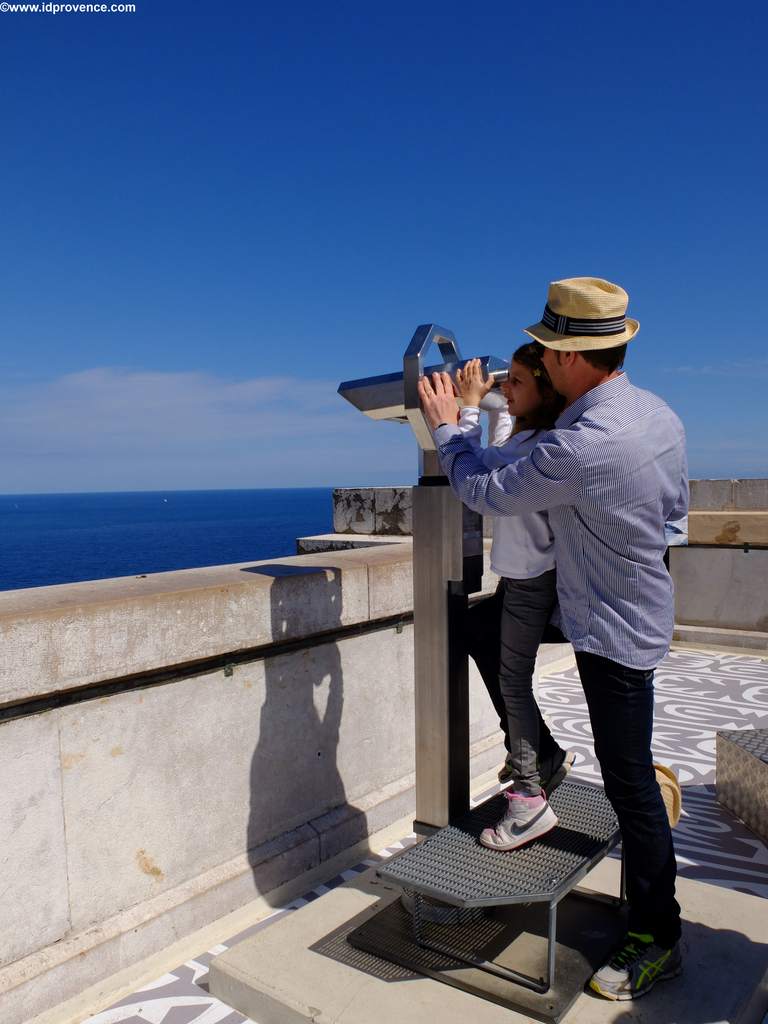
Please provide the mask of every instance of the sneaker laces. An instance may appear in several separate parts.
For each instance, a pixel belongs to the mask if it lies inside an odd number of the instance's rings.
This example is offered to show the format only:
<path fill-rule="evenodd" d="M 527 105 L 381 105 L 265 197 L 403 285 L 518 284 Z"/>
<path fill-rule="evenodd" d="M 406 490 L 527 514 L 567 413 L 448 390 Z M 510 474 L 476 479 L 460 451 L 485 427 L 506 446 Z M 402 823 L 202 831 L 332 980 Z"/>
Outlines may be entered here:
<path fill-rule="evenodd" d="M 643 955 L 645 951 L 651 943 L 645 941 L 639 937 L 630 933 L 624 945 L 611 959 L 609 966 L 615 969 L 624 970 L 629 967 Z"/>

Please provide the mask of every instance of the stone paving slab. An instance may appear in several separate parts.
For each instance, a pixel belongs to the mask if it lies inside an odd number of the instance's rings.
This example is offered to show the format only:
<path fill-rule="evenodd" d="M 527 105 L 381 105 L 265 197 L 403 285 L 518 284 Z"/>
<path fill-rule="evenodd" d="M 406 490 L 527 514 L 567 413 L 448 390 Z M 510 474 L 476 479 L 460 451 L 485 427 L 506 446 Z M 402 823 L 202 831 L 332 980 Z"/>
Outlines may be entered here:
<path fill-rule="evenodd" d="M 449 986 L 417 976 L 356 950 L 350 958 L 344 939 L 347 928 L 355 927 L 398 896 L 397 891 L 368 873 L 215 958 L 211 965 L 211 992 L 260 1024 L 377 1024 L 394 1019 L 400 1024 L 424 1024 L 425 1019 L 451 1024 L 520 1024 L 530 1018 Z M 683 953 L 685 962 L 683 977 L 662 983 L 631 1007 L 631 1020 L 643 1024 L 677 1024 L 720 1021 L 737 1022 L 755 989 L 760 986 L 768 956 L 768 937 L 765 926 L 765 903 L 760 898 L 721 890 L 684 879 L 677 888 L 684 915 Z M 568 1024 L 623 1024 L 630 1019 L 629 1007 L 583 992 L 567 1016 Z M 593 888 L 613 893 L 618 883 L 618 865 L 612 861 L 601 875 L 595 871 Z"/>
<path fill-rule="evenodd" d="M 724 728 L 747 729 L 768 724 L 768 659 L 720 651 L 673 651 L 658 670 L 654 742 L 655 758 L 676 768 L 683 784 L 683 814 L 674 834 L 682 889 L 690 880 L 701 884 L 697 888 L 716 906 L 732 904 L 736 912 L 743 895 L 768 897 L 768 847 L 715 800 L 715 730 Z M 241 934 L 225 938 L 220 946 L 203 953 L 91 1019 L 86 1024 L 247 1024 L 245 1016 L 209 993 L 208 966 L 214 956 L 267 929 L 275 928 L 306 904 L 328 900 L 340 885 L 367 869 L 364 863 L 328 881 Z M 557 739 L 578 752 L 580 760 L 572 777 L 599 782 L 584 697 L 574 668 L 563 668 L 541 679 L 538 699 Z M 697 1016 L 674 1003 L 668 1014 L 662 1000 L 658 1017 L 651 1011 L 659 1005 L 653 992 L 638 1004 L 626 1004 L 616 1019 L 626 1024 L 637 1019 L 669 1024 L 734 1024 L 734 1020 L 707 1012 Z M 731 936 L 735 950 L 751 950 L 754 942 L 737 920 L 735 930 L 722 922 L 705 965 L 723 988 L 733 984 L 717 961 L 718 948 Z M 761 1024 L 768 1008 L 768 947 L 763 947 L 764 992 L 756 996 L 754 1013 L 737 1024 Z M 590 998 L 583 1017 L 580 1000 L 565 1020 L 566 1024 L 598 1024 L 601 1019 L 590 1014 L 597 1003 Z M 768 943 L 765 902 L 758 899 L 748 907 L 756 909 L 763 943 Z M 408 837 L 380 852 L 380 857 L 391 857 L 415 841 Z M 590 882 L 602 871 L 618 873 L 618 861 L 603 861 L 590 877 Z M 615 893 L 615 879 L 609 873 L 597 887 Z M 515 1024 L 509 1010 L 504 1010 L 504 1021 Z M 478 795 L 480 801 L 496 791 L 492 788 Z M 465 1021 L 483 1020 L 470 1012 Z M 382 1024 L 386 1017 L 373 1015 L 377 1024 Z M 740 967 L 736 964 L 734 977 L 739 977 Z"/>

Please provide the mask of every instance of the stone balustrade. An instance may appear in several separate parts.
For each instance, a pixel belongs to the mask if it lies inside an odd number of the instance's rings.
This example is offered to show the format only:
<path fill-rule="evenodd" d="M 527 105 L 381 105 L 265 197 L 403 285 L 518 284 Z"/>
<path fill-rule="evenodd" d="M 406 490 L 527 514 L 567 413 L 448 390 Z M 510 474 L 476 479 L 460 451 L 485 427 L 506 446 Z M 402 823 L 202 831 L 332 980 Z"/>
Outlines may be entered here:
<path fill-rule="evenodd" d="M 414 810 L 414 761 L 411 542 L 407 539 L 384 546 L 129 578 L 0 593 L 0 869 L 3 897 L 0 933 L 0 1018 L 4 1024 L 18 1024 L 331 858 Z M 471 676 L 472 774 L 480 774 L 503 759 L 497 722 L 474 667 Z"/>

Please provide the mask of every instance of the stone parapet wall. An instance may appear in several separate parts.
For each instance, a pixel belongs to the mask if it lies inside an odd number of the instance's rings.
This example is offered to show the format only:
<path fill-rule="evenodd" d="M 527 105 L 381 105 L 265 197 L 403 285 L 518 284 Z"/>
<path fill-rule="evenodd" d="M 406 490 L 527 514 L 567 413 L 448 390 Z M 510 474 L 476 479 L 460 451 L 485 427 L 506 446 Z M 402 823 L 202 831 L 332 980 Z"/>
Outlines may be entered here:
<path fill-rule="evenodd" d="M 675 588 L 676 623 L 683 625 L 706 626 L 716 630 L 734 630 L 758 632 L 764 635 L 763 648 L 768 648 L 768 549 L 683 546 L 670 548 L 670 570 Z"/>
<path fill-rule="evenodd" d="M 0 1020 L 17 1024 L 321 863 L 414 810 L 413 650 L 411 544 L 405 543 L 127 579 L 0 593 L 0 866 L 3 900 L 0 940 Z M 472 773 L 477 776 L 502 757 L 498 724 L 473 666 L 471 672 Z M 483 583 L 491 591 L 496 579 L 488 572 Z"/>
<path fill-rule="evenodd" d="M 0 668 L 0 706 L 67 690 L 282 642 L 320 635 L 329 631 L 412 611 L 410 545 L 391 545 L 381 549 L 309 555 L 290 558 L 24 590 L 0 592 L 0 641 L 4 653 Z"/>

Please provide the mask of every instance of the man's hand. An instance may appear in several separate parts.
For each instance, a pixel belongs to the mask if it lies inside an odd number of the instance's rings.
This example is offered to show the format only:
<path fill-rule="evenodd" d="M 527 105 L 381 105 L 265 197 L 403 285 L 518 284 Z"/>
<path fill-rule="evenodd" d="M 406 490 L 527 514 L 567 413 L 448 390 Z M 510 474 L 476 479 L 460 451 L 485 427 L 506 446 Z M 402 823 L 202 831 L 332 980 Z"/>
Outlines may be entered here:
<path fill-rule="evenodd" d="M 453 384 L 449 373 L 432 373 L 432 382 L 426 377 L 421 377 L 417 385 L 423 411 L 428 423 L 433 430 L 442 423 L 454 424 L 458 422 L 459 412 L 459 407 L 455 397 Z"/>

